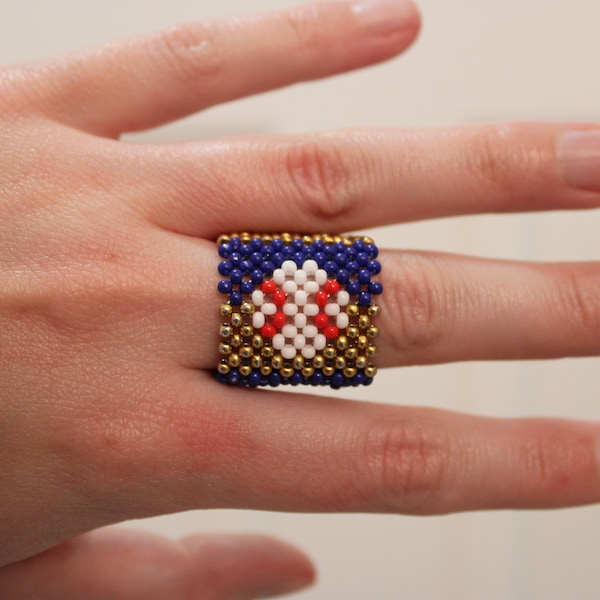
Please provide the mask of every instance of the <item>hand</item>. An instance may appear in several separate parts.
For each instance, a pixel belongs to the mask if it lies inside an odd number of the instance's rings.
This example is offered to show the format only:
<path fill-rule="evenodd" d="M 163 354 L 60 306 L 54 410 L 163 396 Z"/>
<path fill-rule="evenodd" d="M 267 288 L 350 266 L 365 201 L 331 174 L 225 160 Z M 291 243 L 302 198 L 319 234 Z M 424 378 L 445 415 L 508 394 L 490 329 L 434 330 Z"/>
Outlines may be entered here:
<path fill-rule="evenodd" d="M 214 382 L 218 304 L 215 237 L 229 231 L 338 231 L 465 213 L 598 207 L 600 201 L 596 162 L 580 160 L 577 148 L 587 144 L 586 157 L 599 156 L 598 129 L 593 125 L 505 124 L 440 131 L 346 131 L 309 136 L 218 140 L 157 146 L 118 142 L 120 133 L 151 127 L 229 99 L 366 65 L 396 55 L 415 38 L 420 20 L 410 6 L 395 17 L 340 3 L 321 3 L 274 15 L 184 26 L 57 60 L 7 68 L 0 72 L 0 205 L 0 440 L 0 564 L 0 588 L 27 597 L 53 574 L 56 597 L 83 594 L 76 561 L 101 575 L 116 555 L 125 570 L 138 562 L 174 561 L 173 594 L 187 585 L 212 597 L 244 593 L 244 584 L 230 594 L 202 579 L 210 568 L 203 553 L 165 544 L 143 554 L 134 541 L 106 541 L 102 532 L 38 554 L 83 532 L 131 518 L 205 507 L 242 507 L 274 510 L 430 513 L 504 507 L 552 507 L 599 501 L 598 425 L 546 420 L 501 421 L 440 411 L 228 388 Z M 597 354 L 600 350 L 600 268 L 598 264 L 526 264 L 417 252 L 384 251 L 381 255 L 383 285 L 379 367 L 473 359 L 543 358 Z M 293 552 L 275 572 L 272 589 L 296 587 L 313 576 L 305 559 Z M 134 597 L 126 581 L 115 581 L 114 597 Z M 278 558 L 279 547 L 266 542 L 266 565 Z M 189 584 L 189 561 L 203 563 Z M 95 578 L 84 592 L 93 599 L 100 584 Z M 112 543 L 126 550 L 112 556 Z"/>

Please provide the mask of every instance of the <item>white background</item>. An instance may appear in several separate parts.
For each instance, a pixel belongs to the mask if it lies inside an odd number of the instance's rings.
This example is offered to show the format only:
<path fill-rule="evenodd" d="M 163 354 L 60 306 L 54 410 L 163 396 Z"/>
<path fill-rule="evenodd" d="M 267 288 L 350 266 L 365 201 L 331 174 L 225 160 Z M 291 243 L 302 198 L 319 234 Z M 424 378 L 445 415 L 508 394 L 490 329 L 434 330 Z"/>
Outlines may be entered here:
<path fill-rule="evenodd" d="M 421 0 L 424 27 L 417 45 L 405 56 L 372 69 L 229 104 L 139 137 L 156 141 L 196 138 L 217 135 L 299 132 L 352 126 L 431 127 L 510 119 L 593 120 L 600 119 L 600 82 L 598 63 L 600 52 L 600 3 L 596 0 L 455 0 L 448 2 Z M 600 599 L 600 508 L 590 507 L 548 512 L 494 512 L 428 518 L 362 515 L 291 515 L 243 511 L 200 511 L 135 523 L 139 526 L 175 536 L 202 531 L 262 531 L 283 537 L 310 552 L 320 569 L 318 586 L 297 596 L 303 600 L 482 599 Z M 600 360 L 593 358 L 544 362 L 468 364 L 403 369 L 382 374 L 378 385 L 354 392 L 355 398 L 441 407 L 495 416 L 545 415 L 600 419 Z M 189 20 L 291 6 L 290 0 L 168 0 L 1 0 L 0 61 L 13 62 L 44 56 Z M 491 256 L 537 260 L 596 259 L 600 253 L 600 213 L 563 212 L 540 215 L 467 217 L 381 229 L 372 233 L 382 245 L 443 250 Z"/>

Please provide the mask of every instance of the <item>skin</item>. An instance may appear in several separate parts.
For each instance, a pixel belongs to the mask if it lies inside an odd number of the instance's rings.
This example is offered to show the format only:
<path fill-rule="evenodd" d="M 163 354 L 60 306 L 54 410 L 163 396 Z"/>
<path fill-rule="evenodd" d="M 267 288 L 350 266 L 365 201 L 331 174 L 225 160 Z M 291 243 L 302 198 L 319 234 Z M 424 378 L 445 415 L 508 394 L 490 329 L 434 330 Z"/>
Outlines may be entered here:
<path fill-rule="evenodd" d="M 293 137 L 244 138 L 163 145 L 132 145 L 118 141 L 123 132 L 145 129 L 234 98 L 367 65 L 395 56 L 413 41 L 419 29 L 418 12 L 409 13 L 400 28 L 382 33 L 363 26 L 348 4 L 323 2 L 279 13 L 183 26 L 70 56 L 0 69 L 0 506 L 0 586 L 5 598 L 163 598 L 244 599 L 273 595 L 308 585 L 315 575 L 307 557 L 280 542 L 260 537 L 199 537 L 173 542 L 138 533 L 98 528 L 128 519 L 198 508 L 233 507 L 298 511 L 350 511 L 432 514 L 475 509 L 570 506 L 600 501 L 597 424 L 544 419 L 500 420 L 420 408 L 348 402 L 344 399 L 228 388 L 215 383 L 210 372 L 217 362 L 216 236 L 225 231 L 254 230 L 337 231 L 467 213 L 596 208 L 600 203 L 600 192 L 571 186 L 560 155 L 560 137 L 569 130 L 595 130 L 592 124 L 508 123 L 438 131 L 352 130 Z M 600 264 L 531 264 L 409 251 L 381 251 L 383 285 L 379 366 L 427 364 L 462 360 L 544 358 L 600 354 Z"/>

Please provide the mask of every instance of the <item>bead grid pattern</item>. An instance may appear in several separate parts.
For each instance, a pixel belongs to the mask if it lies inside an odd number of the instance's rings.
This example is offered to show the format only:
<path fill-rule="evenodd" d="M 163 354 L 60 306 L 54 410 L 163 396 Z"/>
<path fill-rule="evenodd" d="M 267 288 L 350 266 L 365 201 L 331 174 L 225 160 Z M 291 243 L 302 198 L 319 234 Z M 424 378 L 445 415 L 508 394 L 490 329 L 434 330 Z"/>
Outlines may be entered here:
<path fill-rule="evenodd" d="M 371 384 L 377 370 L 372 362 L 377 352 L 375 341 L 380 329 L 371 322 L 381 311 L 373 299 L 382 292 L 382 284 L 374 278 L 381 272 L 377 247 L 370 238 L 353 236 L 274 234 L 265 235 L 244 233 L 221 236 L 217 242 L 220 258 L 218 291 L 227 297 L 220 309 L 221 319 L 219 352 L 221 356 L 216 378 L 223 383 L 253 387 L 285 384 L 326 385 L 336 388 Z"/>

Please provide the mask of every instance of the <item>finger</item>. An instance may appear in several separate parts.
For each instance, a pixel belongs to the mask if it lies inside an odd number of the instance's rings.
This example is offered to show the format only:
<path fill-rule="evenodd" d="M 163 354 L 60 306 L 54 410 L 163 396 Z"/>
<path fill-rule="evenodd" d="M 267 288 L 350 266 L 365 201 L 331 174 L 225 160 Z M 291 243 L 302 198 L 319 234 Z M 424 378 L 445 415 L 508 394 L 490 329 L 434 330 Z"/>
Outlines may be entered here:
<path fill-rule="evenodd" d="M 443 130 L 359 130 L 293 138 L 233 140 L 153 149 L 140 159 L 145 175 L 139 197 L 149 217 L 164 227 L 184 233 L 214 238 L 226 231 L 263 231 L 340 232 L 415 220 L 463 214 L 590 208 L 600 205 L 600 136 L 595 125 L 527 123 L 505 123 Z M 581 133 L 567 134 L 573 128 Z"/>
<path fill-rule="evenodd" d="M 599 425 L 545 419 L 505 420 L 477 417 L 428 409 L 377 405 L 310 396 L 244 390 L 210 383 L 203 378 L 190 381 L 189 396 L 179 393 L 180 407 L 170 413 L 168 427 L 178 434 L 170 438 L 171 460 L 154 461 L 154 475 L 160 479 L 157 493 L 143 495 L 143 480 L 132 497 L 141 499 L 145 510 L 163 512 L 201 506 L 237 507 L 292 511 L 383 512 L 434 514 L 468 510 L 500 508 L 544 508 L 584 504 L 600 501 L 600 481 L 598 463 Z"/>
<path fill-rule="evenodd" d="M 225 101 L 302 81 L 320 78 L 371 64 L 392 57 L 406 48 L 416 37 L 419 26 L 419 15 L 409 0 L 390 0 L 370 3 L 322 2 L 270 14 L 181 25 L 161 32 L 91 50 L 43 68 L 43 81 L 55 91 L 48 109 L 50 114 L 72 125 L 97 133 L 109 135 L 151 127 Z"/>
<path fill-rule="evenodd" d="M 198 598 L 226 600 L 240 600 L 269 597 L 299 589 L 310 584 L 315 576 L 312 567 L 305 555 L 285 544 L 262 536 L 197 536 L 174 542 L 147 533 L 130 531 L 115 528 L 95 532 L 70 541 L 44 553 L 0 569 L 0 587 L 4 600 L 107 600 L 152 600 Z"/>

